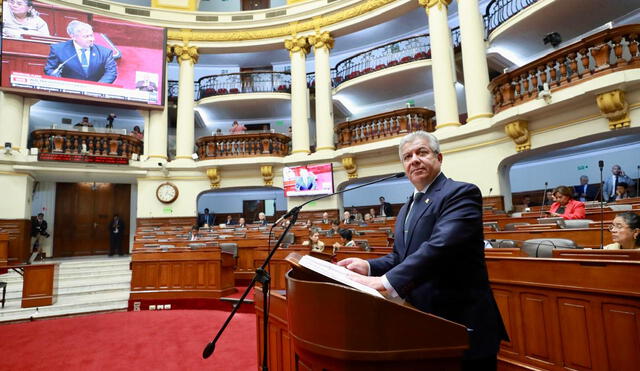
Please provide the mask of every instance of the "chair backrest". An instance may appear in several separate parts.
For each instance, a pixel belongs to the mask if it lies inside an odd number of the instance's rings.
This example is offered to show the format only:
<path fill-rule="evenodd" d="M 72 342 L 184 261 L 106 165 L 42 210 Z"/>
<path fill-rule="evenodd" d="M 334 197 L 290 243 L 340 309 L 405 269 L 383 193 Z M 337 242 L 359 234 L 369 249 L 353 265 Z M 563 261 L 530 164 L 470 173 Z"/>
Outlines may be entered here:
<path fill-rule="evenodd" d="M 354 241 L 358 247 L 365 251 L 369 251 L 370 250 L 368 241 L 366 240 L 354 240 Z"/>
<path fill-rule="evenodd" d="M 228 243 L 224 242 L 226 243 L 219 243 L 220 250 L 223 252 L 231 253 L 232 254 L 234 258 L 238 256 L 238 252 L 237 243 Z"/>
<path fill-rule="evenodd" d="M 562 248 L 566 249 L 571 248 L 578 248 L 573 240 L 558 238 L 542 238 L 540 239 L 534 239 L 526 240 L 523 244 L 522 250 L 526 252 L 530 256 L 535 257 L 539 257 L 548 258 L 552 257 L 552 249 Z"/>
<path fill-rule="evenodd" d="M 508 239 L 491 239 L 493 240 L 489 240 L 489 242 L 493 248 L 517 248 L 517 244 L 516 241 Z"/>
<path fill-rule="evenodd" d="M 498 223 L 496 222 L 483 222 L 483 226 L 485 227 L 489 227 L 494 231 L 498 231 L 499 229 Z"/>
<path fill-rule="evenodd" d="M 565 220 L 564 223 L 565 228 L 570 228 L 568 229 L 575 228 L 589 228 L 589 224 L 593 222 L 593 220 L 587 219 L 576 219 L 572 220 Z"/>
<path fill-rule="evenodd" d="M 608 204 L 607 207 L 608 207 L 613 211 L 627 211 L 632 210 L 632 205 L 630 204 Z"/>
<path fill-rule="evenodd" d="M 537 218 L 538 225 L 539 224 L 557 224 L 560 222 L 564 222 L 564 218 L 560 217 L 546 217 L 544 218 Z"/>

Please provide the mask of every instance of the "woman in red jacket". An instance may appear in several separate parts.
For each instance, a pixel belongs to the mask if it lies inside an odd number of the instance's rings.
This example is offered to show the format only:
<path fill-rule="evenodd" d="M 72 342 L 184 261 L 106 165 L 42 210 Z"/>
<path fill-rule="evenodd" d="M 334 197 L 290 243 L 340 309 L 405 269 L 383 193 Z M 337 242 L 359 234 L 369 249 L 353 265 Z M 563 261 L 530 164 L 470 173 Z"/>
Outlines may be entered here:
<path fill-rule="evenodd" d="M 564 186 L 560 186 L 554 189 L 554 196 L 556 200 L 551 206 L 548 215 L 555 217 L 561 217 L 565 219 L 584 219 L 586 214 L 584 203 L 572 199 L 573 190 L 569 187 Z"/>

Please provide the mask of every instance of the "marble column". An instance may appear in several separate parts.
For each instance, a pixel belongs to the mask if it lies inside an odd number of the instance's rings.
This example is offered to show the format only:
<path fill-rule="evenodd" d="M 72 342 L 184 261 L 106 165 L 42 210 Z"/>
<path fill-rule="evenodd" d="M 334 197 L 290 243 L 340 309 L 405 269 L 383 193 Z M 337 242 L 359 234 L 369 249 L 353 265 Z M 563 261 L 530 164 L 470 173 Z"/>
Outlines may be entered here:
<path fill-rule="evenodd" d="M 198 52 L 197 47 L 186 44 L 182 45 L 174 45 L 172 49 L 179 63 L 179 85 L 177 115 L 176 142 L 176 160 L 184 160 L 193 161 L 191 156 L 194 152 L 195 137 L 194 90 L 194 66 L 198 59 Z"/>
<path fill-rule="evenodd" d="M 285 48 L 290 51 L 291 69 L 291 104 L 292 136 L 292 154 L 303 153 L 310 153 L 309 139 L 308 104 L 308 99 L 306 77 L 306 57 L 310 47 L 306 37 L 295 37 L 285 40 Z"/>
<path fill-rule="evenodd" d="M 328 32 L 321 32 L 317 31 L 315 35 L 310 36 L 308 39 L 310 45 L 314 47 L 315 61 L 315 95 L 316 129 L 316 151 L 331 150 L 335 150 L 334 137 L 334 125 L 332 95 L 331 76 L 331 72 L 329 60 L 330 50 L 333 48 L 334 40 Z"/>
<path fill-rule="evenodd" d="M 491 95 L 488 88 L 489 78 L 484 37 L 485 32 L 482 17 L 479 9 L 478 0 L 457 0 L 459 17 L 462 48 L 462 57 L 464 73 L 464 81 L 467 112 L 467 123 L 477 119 L 488 118 L 493 116 L 491 104 Z"/>
<path fill-rule="evenodd" d="M 435 108 L 437 124 L 436 129 L 452 126 L 460 126 L 455 84 L 455 77 L 453 61 L 453 52 L 451 36 L 451 32 L 448 23 L 448 6 L 452 0 L 419 0 L 420 5 L 424 6 L 428 16 L 430 41 L 432 56 L 432 71 L 434 90 Z"/>

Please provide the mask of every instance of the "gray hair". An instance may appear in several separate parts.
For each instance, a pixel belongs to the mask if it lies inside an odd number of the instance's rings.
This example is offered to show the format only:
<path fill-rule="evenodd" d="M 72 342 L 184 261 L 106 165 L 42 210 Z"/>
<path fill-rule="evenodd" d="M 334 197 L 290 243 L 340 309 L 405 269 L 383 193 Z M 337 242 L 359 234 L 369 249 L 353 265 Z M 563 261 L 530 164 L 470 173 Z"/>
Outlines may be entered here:
<path fill-rule="evenodd" d="M 92 31 L 93 31 L 92 26 L 86 23 L 77 20 L 73 20 L 68 24 L 67 29 L 67 34 L 71 37 L 73 37 L 79 29 L 86 28 Z"/>
<path fill-rule="evenodd" d="M 588 179 L 588 176 L 586 175 L 581 175 L 580 178 L 580 180 L 585 179 L 589 180 Z"/>
<path fill-rule="evenodd" d="M 439 142 L 437 138 L 432 134 L 425 131 L 419 130 L 421 131 L 416 131 L 406 135 L 401 140 L 399 144 L 399 157 L 402 162 L 402 149 L 406 144 L 411 143 L 419 139 L 424 139 L 428 144 L 432 152 L 437 155 L 440 151 Z"/>

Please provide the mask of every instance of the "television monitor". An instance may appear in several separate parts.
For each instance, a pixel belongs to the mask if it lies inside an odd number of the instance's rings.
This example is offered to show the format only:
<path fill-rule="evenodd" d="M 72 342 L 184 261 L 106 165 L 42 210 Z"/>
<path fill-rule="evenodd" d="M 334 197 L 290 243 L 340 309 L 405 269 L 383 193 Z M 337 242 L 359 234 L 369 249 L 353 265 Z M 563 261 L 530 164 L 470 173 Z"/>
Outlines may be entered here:
<path fill-rule="evenodd" d="M 26 2 L 10 2 L 3 2 L 1 89 L 5 91 L 23 93 L 45 98 L 87 100 L 146 107 L 163 105 L 166 47 L 166 30 L 162 28 L 89 13 L 75 9 L 34 1 L 33 7 L 27 14 L 28 22 L 18 22 L 16 16 L 28 9 Z"/>
<path fill-rule="evenodd" d="M 319 164 L 291 167 L 285 167 L 283 170 L 283 178 L 285 197 L 300 196 L 310 196 L 328 194 L 334 193 L 332 163 Z"/>

